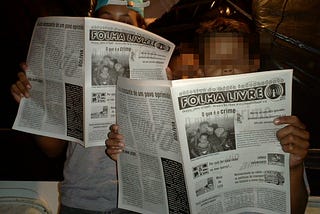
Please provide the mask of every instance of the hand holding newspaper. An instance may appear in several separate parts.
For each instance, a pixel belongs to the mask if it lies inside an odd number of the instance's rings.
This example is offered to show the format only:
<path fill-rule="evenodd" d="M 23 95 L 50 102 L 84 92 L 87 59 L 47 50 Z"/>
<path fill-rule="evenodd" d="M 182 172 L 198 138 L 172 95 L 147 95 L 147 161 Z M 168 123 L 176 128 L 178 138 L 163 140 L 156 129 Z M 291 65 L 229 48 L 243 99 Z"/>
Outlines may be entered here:
<path fill-rule="evenodd" d="M 154 34 L 143 29 L 119 22 L 103 19 L 84 17 L 40 17 L 35 25 L 28 53 L 27 62 L 30 70 L 26 73 L 32 86 L 31 97 L 21 101 L 13 128 L 21 131 L 77 142 L 86 147 L 103 145 L 106 138 L 107 131 L 110 125 L 115 123 L 115 87 L 118 76 L 124 76 L 136 79 L 167 79 L 165 71 L 174 48 L 174 44 Z"/>
<path fill-rule="evenodd" d="M 125 78 L 120 78 L 117 85 L 116 94 L 117 121 L 125 138 L 126 148 L 118 159 L 119 191 L 119 207 L 142 213 L 158 214 L 175 213 L 189 213 L 193 214 L 218 213 L 290 213 L 290 189 L 289 154 L 283 152 L 279 142 L 276 137 L 276 131 L 281 128 L 272 124 L 275 118 L 285 115 L 291 115 L 291 96 L 292 70 L 269 71 L 227 76 L 178 80 L 171 81 L 159 80 L 132 80 Z"/>

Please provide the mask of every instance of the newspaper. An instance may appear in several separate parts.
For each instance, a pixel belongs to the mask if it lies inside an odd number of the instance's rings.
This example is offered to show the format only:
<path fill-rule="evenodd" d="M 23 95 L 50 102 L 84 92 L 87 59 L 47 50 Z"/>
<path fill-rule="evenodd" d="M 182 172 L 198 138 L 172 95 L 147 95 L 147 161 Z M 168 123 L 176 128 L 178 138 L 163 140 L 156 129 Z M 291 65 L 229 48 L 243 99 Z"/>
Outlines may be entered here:
<path fill-rule="evenodd" d="M 236 75 L 217 77 L 199 78 L 179 80 L 131 80 L 123 77 L 118 80 L 116 96 L 117 110 L 117 121 L 125 138 L 126 147 L 118 160 L 119 194 L 118 207 L 142 213 L 162 214 L 171 213 L 185 213 L 200 214 L 223 213 L 290 213 L 290 188 L 289 155 L 283 152 L 280 144 L 276 137 L 276 131 L 284 126 L 274 126 L 273 121 L 276 117 L 291 114 L 291 104 L 292 70 L 274 70 Z"/>
<path fill-rule="evenodd" d="M 174 48 L 174 44 L 152 33 L 134 26 L 109 20 L 87 17 L 41 17 L 36 21 L 27 58 L 28 69 L 27 74 L 32 86 L 30 99 L 22 99 L 12 129 L 77 142 L 86 147 L 104 145 L 109 126 L 115 123 L 115 89 L 118 76 L 124 76 L 136 79 L 167 79 L 165 71 Z"/>

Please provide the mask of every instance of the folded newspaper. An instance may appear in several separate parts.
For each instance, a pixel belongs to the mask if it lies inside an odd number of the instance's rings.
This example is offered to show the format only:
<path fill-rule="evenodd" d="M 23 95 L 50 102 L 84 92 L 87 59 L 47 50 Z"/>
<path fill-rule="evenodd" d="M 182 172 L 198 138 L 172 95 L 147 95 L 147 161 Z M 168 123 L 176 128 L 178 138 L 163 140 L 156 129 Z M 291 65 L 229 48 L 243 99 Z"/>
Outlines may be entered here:
<path fill-rule="evenodd" d="M 158 214 L 175 213 L 207 214 L 216 213 L 275 213 L 279 214 L 290 213 L 290 189 L 289 154 L 283 152 L 279 142 L 276 137 L 276 131 L 283 127 L 274 125 L 273 120 L 279 116 L 291 115 L 291 104 L 292 70 L 276 70 L 236 75 L 167 81 L 163 80 L 134 80 L 122 77 L 118 81 L 116 92 L 117 121 L 125 138 L 126 146 L 118 161 L 119 192 L 118 207 L 142 213 Z"/>
<path fill-rule="evenodd" d="M 109 126 L 115 123 L 115 87 L 118 76 L 123 76 L 135 79 L 167 79 L 165 69 L 168 64 L 175 45 L 167 40 L 152 33 L 134 26 L 109 20 L 87 17 L 41 17 L 36 21 L 27 58 L 29 69 L 27 75 L 32 86 L 30 98 L 21 100 L 17 115 L 13 125 L 13 129 L 40 135 L 77 142 L 86 147 L 104 145 Z"/>

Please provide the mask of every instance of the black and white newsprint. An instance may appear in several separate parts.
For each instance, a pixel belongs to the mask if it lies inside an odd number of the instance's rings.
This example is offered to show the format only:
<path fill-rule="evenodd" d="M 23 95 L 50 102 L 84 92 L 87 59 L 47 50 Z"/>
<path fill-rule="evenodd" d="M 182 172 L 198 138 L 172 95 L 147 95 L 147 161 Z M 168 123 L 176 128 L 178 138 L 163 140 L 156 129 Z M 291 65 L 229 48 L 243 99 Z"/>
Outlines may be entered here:
<path fill-rule="evenodd" d="M 77 142 L 86 147 L 104 145 L 109 126 L 115 123 L 115 92 L 116 82 L 119 76 L 129 77 L 135 79 L 167 79 L 165 69 L 168 65 L 173 50 L 174 44 L 148 31 L 126 24 L 109 20 L 87 17 L 41 17 L 36 21 L 27 58 L 27 63 L 29 67 L 27 74 L 32 86 L 30 99 L 22 99 L 14 124 L 12 129 Z"/>
<path fill-rule="evenodd" d="M 165 80 L 132 80 L 125 78 L 119 78 L 116 95 L 117 113 L 117 120 L 125 137 L 126 146 L 118 161 L 119 189 L 119 207 L 146 214 L 186 213 L 199 214 L 226 213 L 256 213 L 281 214 L 290 213 L 290 188 L 289 155 L 283 152 L 279 142 L 276 137 L 276 131 L 284 126 L 274 126 L 273 120 L 279 116 L 291 115 L 291 104 L 292 70 L 276 70 L 219 77 L 199 78 L 169 81 Z"/>

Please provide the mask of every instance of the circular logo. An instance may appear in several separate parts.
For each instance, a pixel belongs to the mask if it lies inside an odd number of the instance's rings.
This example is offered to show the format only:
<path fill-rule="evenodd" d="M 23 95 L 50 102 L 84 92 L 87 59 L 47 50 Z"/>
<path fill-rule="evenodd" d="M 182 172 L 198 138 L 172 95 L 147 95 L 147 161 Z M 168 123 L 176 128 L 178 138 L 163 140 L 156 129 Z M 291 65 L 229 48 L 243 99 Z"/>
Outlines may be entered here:
<path fill-rule="evenodd" d="M 154 45 L 158 48 L 158 49 L 168 51 L 170 50 L 170 47 L 168 45 L 158 42 Z"/>
<path fill-rule="evenodd" d="M 270 99 L 276 99 L 280 97 L 284 93 L 284 89 L 283 89 L 282 85 L 278 84 L 272 84 L 268 86 L 267 86 L 265 90 L 265 95 Z"/>

